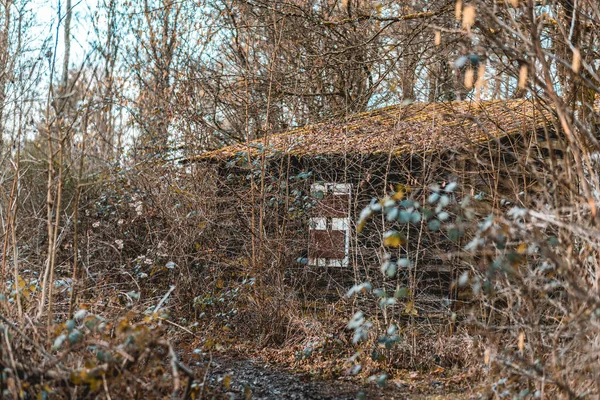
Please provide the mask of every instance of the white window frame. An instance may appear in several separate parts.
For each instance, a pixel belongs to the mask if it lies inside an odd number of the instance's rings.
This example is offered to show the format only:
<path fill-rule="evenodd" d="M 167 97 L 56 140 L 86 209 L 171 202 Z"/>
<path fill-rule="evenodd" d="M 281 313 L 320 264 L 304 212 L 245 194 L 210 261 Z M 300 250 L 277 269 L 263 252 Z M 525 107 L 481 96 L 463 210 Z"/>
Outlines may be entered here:
<path fill-rule="evenodd" d="M 322 267 L 328 266 L 331 267 L 346 267 L 349 265 L 350 247 L 350 204 L 349 204 L 347 217 L 313 217 L 309 219 L 309 230 L 338 230 L 345 231 L 344 258 L 340 259 L 312 258 L 308 258 L 308 265 Z M 347 183 L 326 183 L 324 184 L 316 183 L 311 185 L 311 195 L 321 191 L 324 196 L 328 194 L 347 194 L 350 202 L 351 200 L 351 189 L 352 185 Z M 330 226 L 328 226 L 328 219 L 330 219 Z"/>

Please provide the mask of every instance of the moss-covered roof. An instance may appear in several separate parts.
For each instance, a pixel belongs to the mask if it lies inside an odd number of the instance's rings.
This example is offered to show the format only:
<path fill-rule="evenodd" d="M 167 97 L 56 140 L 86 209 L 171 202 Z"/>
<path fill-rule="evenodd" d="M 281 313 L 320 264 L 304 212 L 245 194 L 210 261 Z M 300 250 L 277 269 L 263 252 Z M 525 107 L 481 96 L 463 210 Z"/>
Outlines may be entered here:
<path fill-rule="evenodd" d="M 269 155 L 280 153 L 299 157 L 328 156 L 351 154 L 375 154 L 380 153 L 400 155 L 416 152 L 429 152 L 439 150 L 456 150 L 493 139 L 520 133 L 531 132 L 547 124 L 550 113 L 534 105 L 532 101 L 524 99 L 517 100 L 499 100 L 472 102 L 416 103 L 405 105 L 396 105 L 354 115 L 345 118 L 304 127 L 246 143 L 237 144 L 201 154 L 191 160 L 224 160 L 249 153 L 252 157 L 260 155 L 263 151 Z"/>

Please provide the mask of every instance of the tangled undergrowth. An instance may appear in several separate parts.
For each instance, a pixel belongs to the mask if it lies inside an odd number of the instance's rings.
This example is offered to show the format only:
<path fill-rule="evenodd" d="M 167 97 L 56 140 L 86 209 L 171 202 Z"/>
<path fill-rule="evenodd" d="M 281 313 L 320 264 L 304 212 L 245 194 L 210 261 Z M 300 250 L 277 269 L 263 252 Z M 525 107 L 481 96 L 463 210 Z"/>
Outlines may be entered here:
<path fill-rule="evenodd" d="M 5 397 L 50 399 L 57 398 L 94 398 L 119 394 L 120 398 L 158 397 L 169 396 L 176 398 L 200 398 L 202 391 L 201 381 L 196 380 L 200 374 L 191 370 L 180 361 L 176 351 L 165 333 L 163 318 L 156 313 L 141 319 L 135 312 L 115 319 L 108 319 L 81 309 L 70 319 L 63 323 L 54 325 L 48 330 L 33 324 L 16 324 L 2 315 L 2 344 L 0 348 L 3 369 L 0 387 Z M 48 340 L 52 343 L 48 351 Z"/>
<path fill-rule="evenodd" d="M 54 288 L 54 317 L 51 322 L 36 315 L 40 298 L 40 273 L 34 266 L 43 264 L 42 255 L 34 252 L 37 237 L 30 237 L 21 248 L 21 262 L 32 267 L 21 271 L 16 280 L 8 278 L 0 299 L 2 310 L 0 336 L 1 391 L 8 396 L 53 398 L 156 397 L 202 398 L 223 390 L 223 382 L 207 382 L 207 364 L 199 361 L 220 354 L 257 358 L 315 377 L 352 380 L 366 384 L 427 386 L 431 380 L 455 387 L 468 387 L 499 398 L 508 396 L 535 397 L 543 393 L 577 395 L 594 392 L 597 352 L 597 298 L 594 291 L 584 290 L 591 275 L 574 273 L 581 266 L 593 272 L 595 228 L 568 228 L 557 219 L 527 209 L 515 208 L 477 220 L 477 228 L 462 226 L 472 239 L 464 255 L 467 267 L 454 284 L 472 291 L 473 306 L 436 323 L 406 313 L 409 293 L 404 289 L 388 294 L 360 281 L 345 297 L 317 309 L 306 308 L 277 265 L 264 266 L 259 280 L 247 257 L 232 252 L 227 222 L 211 213 L 213 199 L 197 177 L 178 168 L 162 166 L 159 171 L 116 172 L 113 183 L 88 192 L 78 224 L 83 241 L 78 250 L 85 266 L 80 276 L 71 276 L 73 229 L 66 229 L 60 243 Z M 451 200 L 435 212 L 443 223 L 430 225 L 453 236 L 459 224 L 455 218 L 468 212 L 468 200 Z M 385 198 L 373 212 L 387 213 L 410 206 L 405 199 L 391 203 Z M 383 311 L 397 302 L 402 312 L 392 325 L 382 319 Z M 431 188 L 430 207 L 451 189 Z M 390 269 L 402 268 L 402 260 L 397 265 L 383 264 L 382 275 L 390 277 Z M 150 176 L 163 175 L 162 184 L 154 184 Z M 356 307 L 366 307 L 348 323 L 348 316 L 358 311 Z M 487 258 L 473 258 L 474 251 L 485 253 Z M 396 244 L 388 238 L 388 248 Z"/>
<path fill-rule="evenodd" d="M 34 396 L 40 393 L 48 398 L 109 396 L 135 398 L 142 395 L 151 398 L 173 395 L 180 398 L 206 396 L 213 389 L 203 384 L 206 375 L 205 364 L 195 365 L 195 357 L 225 352 L 262 358 L 314 376 L 334 378 L 343 377 L 365 383 L 375 373 L 402 374 L 407 365 L 417 365 L 424 373 L 440 368 L 461 376 L 470 368 L 467 336 L 430 335 L 424 330 L 418 340 L 418 349 L 407 342 L 393 351 L 384 349 L 376 356 L 369 346 L 354 345 L 345 320 L 352 305 L 345 298 L 318 310 L 304 309 L 300 300 L 286 284 L 277 268 L 264 269 L 262 279 L 258 281 L 245 258 L 228 258 L 227 227 L 210 211 L 214 204 L 206 189 L 209 185 L 175 167 L 162 166 L 157 170 L 114 172 L 110 184 L 93 188 L 83 196 L 78 225 L 79 233 L 78 255 L 84 266 L 80 275 L 73 277 L 69 265 L 73 260 L 73 226 L 66 228 L 59 244 L 54 290 L 54 318 L 50 322 L 37 316 L 40 298 L 41 272 L 33 266 L 43 264 L 43 255 L 34 251 L 38 237 L 29 237 L 21 247 L 21 262 L 32 267 L 20 271 L 17 281 L 8 278 L 0 302 L 2 309 L 2 389 L 6 395 Z M 164 176 L 158 186 L 150 177 L 157 175 Z M 354 366 L 359 359 L 365 364 L 361 372 Z M 177 356 L 186 348 L 187 360 Z M 357 349 L 362 356 L 352 358 Z"/>

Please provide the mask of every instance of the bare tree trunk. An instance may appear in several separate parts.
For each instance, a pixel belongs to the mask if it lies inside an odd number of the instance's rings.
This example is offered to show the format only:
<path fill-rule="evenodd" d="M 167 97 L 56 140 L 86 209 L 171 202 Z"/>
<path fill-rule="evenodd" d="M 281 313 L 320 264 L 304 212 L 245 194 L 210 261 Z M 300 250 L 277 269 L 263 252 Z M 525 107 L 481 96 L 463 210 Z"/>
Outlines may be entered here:
<path fill-rule="evenodd" d="M 9 57 L 9 36 L 11 17 L 10 8 L 11 10 L 11 1 L 7 0 L 4 6 L 4 23 L 0 32 L 0 149 L 2 149 L 4 130 L 4 111 L 6 104 L 6 85 L 9 74 L 9 65 L 8 61 Z"/>
<path fill-rule="evenodd" d="M 55 198 L 54 223 L 52 235 L 52 249 L 49 253 L 50 261 L 48 288 L 48 297 L 47 320 L 49 327 L 52 323 L 53 317 L 53 287 L 54 273 L 56 262 L 57 241 L 60 224 L 60 215 L 61 215 L 64 163 L 67 149 L 70 143 L 67 136 L 70 135 L 71 129 L 67 129 L 58 129 L 58 137 L 59 141 L 57 186 Z M 72 7 L 71 0 L 66 0 L 66 12 L 64 30 L 64 39 L 65 53 L 64 53 L 60 95 L 63 103 L 57 111 L 56 117 L 59 124 L 63 126 L 66 122 L 64 117 L 67 112 L 68 97 L 69 67 L 70 53 L 71 31 Z"/>
<path fill-rule="evenodd" d="M 114 74 L 116 62 L 118 54 L 119 44 L 118 38 L 116 32 L 116 0 L 110 0 L 107 6 L 107 34 L 104 52 L 104 76 L 105 84 L 103 96 L 104 99 L 114 99 Z M 104 142 L 106 146 L 101 154 L 105 154 L 109 159 L 117 159 L 120 150 L 115 141 L 115 135 L 113 123 L 113 102 L 109 100 L 105 107 L 105 111 L 101 116 L 101 124 L 104 130 Z"/>
<path fill-rule="evenodd" d="M 73 259 L 72 282 L 72 290 L 69 300 L 68 317 L 71 318 L 73 313 L 78 294 L 78 290 L 80 286 L 79 277 L 79 248 L 78 244 L 79 236 L 79 228 L 78 219 L 79 203 L 81 195 L 83 172 L 85 160 L 89 117 L 89 108 L 86 108 L 83 124 L 82 137 L 82 149 L 80 157 L 74 205 L 73 218 Z"/>
<path fill-rule="evenodd" d="M 180 13 L 182 9 L 181 3 L 175 3 L 164 0 L 159 1 L 160 7 L 154 7 L 148 0 L 144 0 L 142 10 L 145 35 L 136 33 L 142 51 L 135 50 L 139 68 L 138 73 L 140 88 L 139 108 L 140 110 L 139 121 L 144 131 L 141 137 L 142 141 L 142 155 L 166 155 L 169 149 L 169 128 L 172 120 L 171 103 L 170 99 L 173 94 L 173 85 L 171 81 L 174 76 L 175 53 L 179 43 L 179 33 Z"/>
<path fill-rule="evenodd" d="M 61 84 L 65 92 L 68 85 L 69 64 L 70 58 L 71 36 L 71 30 L 72 8 L 72 0 L 66 0 L 66 12 L 64 28 L 64 51 L 63 66 Z"/>
<path fill-rule="evenodd" d="M 55 191 L 54 157 L 53 142 L 53 134 L 55 126 L 50 117 L 50 98 L 52 91 L 52 80 L 49 95 L 46 107 L 47 133 L 48 170 L 47 193 L 47 221 L 48 243 L 48 252 L 41 290 L 42 294 L 37 314 L 38 318 L 42 316 L 47 295 L 48 324 L 52 324 L 52 293 L 54 273 L 56 258 L 56 245 L 60 221 L 62 194 L 63 164 L 65 153 L 66 138 L 62 135 L 69 135 L 67 130 L 64 134 L 62 129 L 56 129 L 59 146 L 58 184 Z M 55 108 L 56 114 L 53 120 L 60 125 L 65 123 L 63 116 L 65 111 L 65 94 L 68 82 L 70 50 L 70 27 L 72 10 L 71 0 L 67 0 L 67 4 L 64 30 L 65 50 L 59 93 L 59 99 L 56 103 Z"/>

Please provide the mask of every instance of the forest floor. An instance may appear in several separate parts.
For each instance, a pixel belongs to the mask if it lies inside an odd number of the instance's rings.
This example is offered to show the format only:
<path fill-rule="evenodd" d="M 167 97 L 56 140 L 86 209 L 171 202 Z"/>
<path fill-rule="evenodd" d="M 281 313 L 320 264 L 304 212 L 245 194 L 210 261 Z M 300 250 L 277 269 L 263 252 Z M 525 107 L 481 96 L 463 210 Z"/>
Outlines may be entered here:
<path fill-rule="evenodd" d="M 479 368 L 442 367 L 438 365 L 422 366 L 419 370 L 398 368 L 383 361 L 372 361 L 371 355 L 358 357 L 362 368 L 357 374 L 352 370 L 357 361 L 350 361 L 353 356 L 363 351 L 344 342 L 343 324 L 330 321 L 331 326 L 322 325 L 317 322 L 304 320 L 302 326 L 316 327 L 279 345 L 259 345 L 257 341 L 229 331 L 204 331 L 203 337 L 190 340 L 189 336 L 178 341 L 179 357 L 185 364 L 194 369 L 196 376 L 204 377 L 204 398 L 224 399 L 261 399 L 266 400 L 285 399 L 306 400 L 329 399 L 401 399 L 434 400 L 442 399 L 473 400 L 483 398 L 479 393 L 487 391 L 482 385 L 484 371 Z M 390 375 L 381 388 L 375 380 L 383 374 Z M 307 347 L 312 349 L 306 353 Z M 460 351 L 459 347 L 452 351 Z"/>
<path fill-rule="evenodd" d="M 222 352 L 198 357 L 189 354 L 197 368 L 203 368 L 206 372 L 204 385 L 211 394 L 209 398 L 269 400 L 282 399 L 304 400 L 353 399 L 404 399 L 427 400 L 450 399 L 467 400 L 480 398 L 473 389 L 454 377 L 443 377 L 432 374 L 419 374 L 407 370 L 404 379 L 397 377 L 389 380 L 383 389 L 375 384 L 344 376 L 335 378 L 315 375 L 259 357 L 243 358 L 239 354 L 232 356 Z"/>

